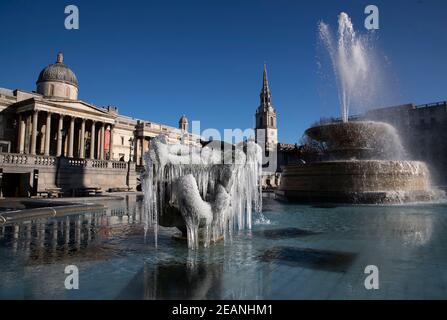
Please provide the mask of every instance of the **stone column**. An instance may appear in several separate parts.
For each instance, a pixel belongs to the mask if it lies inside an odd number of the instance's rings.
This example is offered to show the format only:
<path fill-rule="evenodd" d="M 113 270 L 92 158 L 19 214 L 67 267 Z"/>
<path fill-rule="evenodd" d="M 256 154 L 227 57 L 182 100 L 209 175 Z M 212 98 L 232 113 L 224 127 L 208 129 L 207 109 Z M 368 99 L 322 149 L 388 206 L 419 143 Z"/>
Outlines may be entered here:
<path fill-rule="evenodd" d="M 81 130 L 80 153 L 80 158 L 85 158 L 85 121 L 87 120 L 83 119 L 82 118 Z"/>
<path fill-rule="evenodd" d="M 96 145 L 95 150 L 96 148 L 96 159 L 100 160 L 100 147 L 101 141 L 100 136 L 101 132 L 100 127 L 100 123 L 98 123 L 98 128 L 95 139 L 96 139 Z"/>
<path fill-rule="evenodd" d="M 59 115 L 58 129 L 57 136 L 57 154 L 55 154 L 59 157 L 62 156 L 62 148 L 63 130 L 63 121 L 64 117 L 61 113 L 61 115 Z"/>
<path fill-rule="evenodd" d="M 75 118 L 73 117 L 71 117 L 70 122 L 70 127 L 69 144 L 68 157 L 72 158 L 73 157 L 74 141 L 74 126 Z"/>
<path fill-rule="evenodd" d="M 46 126 L 45 135 L 45 147 L 44 154 L 45 156 L 49 156 L 50 155 L 50 151 L 51 125 L 51 113 L 49 112 L 47 112 Z"/>
<path fill-rule="evenodd" d="M 134 142 L 133 151 L 134 151 L 133 158 L 133 162 L 137 163 L 138 155 L 139 154 L 138 151 L 138 142 L 139 138 L 137 137 L 134 138 Z"/>
<path fill-rule="evenodd" d="M 100 143 L 100 160 L 104 160 L 104 156 L 105 136 L 105 124 L 103 123 L 101 124 Z"/>
<path fill-rule="evenodd" d="M 143 164 L 144 148 L 144 137 L 142 137 L 140 141 L 141 145 L 141 147 L 139 148 L 141 148 L 139 160 L 139 165 L 142 165 Z"/>
<path fill-rule="evenodd" d="M 33 114 L 32 123 L 32 132 L 31 145 L 31 149 L 30 153 L 33 155 L 37 154 L 36 153 L 36 146 L 37 134 L 38 116 L 38 110 L 34 110 Z"/>
<path fill-rule="evenodd" d="M 92 121 L 91 132 L 90 150 L 90 159 L 94 159 L 95 147 L 95 121 Z"/>
<path fill-rule="evenodd" d="M 113 132 L 114 126 L 112 125 L 110 125 L 109 143 L 109 160 L 113 160 L 113 147 L 114 141 L 113 136 L 114 136 Z"/>
<path fill-rule="evenodd" d="M 29 154 L 30 152 L 30 138 L 31 128 L 32 116 L 33 115 L 29 114 L 26 116 L 25 129 L 25 134 L 24 149 L 24 153 Z"/>
<path fill-rule="evenodd" d="M 25 121 L 22 115 L 23 114 L 19 114 L 19 133 L 18 131 L 19 136 L 18 143 L 18 147 L 17 152 L 20 153 L 24 153 L 25 145 L 26 126 Z"/>

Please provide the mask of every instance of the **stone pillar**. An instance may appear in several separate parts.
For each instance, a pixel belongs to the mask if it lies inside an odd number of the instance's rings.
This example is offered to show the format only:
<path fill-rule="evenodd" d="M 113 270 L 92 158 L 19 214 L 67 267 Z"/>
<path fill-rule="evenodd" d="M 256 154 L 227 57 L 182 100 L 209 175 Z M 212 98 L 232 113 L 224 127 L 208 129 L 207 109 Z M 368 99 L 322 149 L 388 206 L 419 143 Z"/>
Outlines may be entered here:
<path fill-rule="evenodd" d="M 91 132 L 90 150 L 90 159 L 94 159 L 95 147 L 95 121 L 92 121 Z"/>
<path fill-rule="evenodd" d="M 63 130 L 63 120 L 64 116 L 62 115 L 63 114 L 59 115 L 58 129 L 57 136 L 57 151 L 56 155 L 59 157 L 62 156 L 62 148 Z"/>
<path fill-rule="evenodd" d="M 45 135 L 45 147 L 44 154 L 45 156 L 49 156 L 50 155 L 50 151 L 51 125 L 51 113 L 49 112 L 47 112 L 46 126 Z"/>
<path fill-rule="evenodd" d="M 110 125 L 109 143 L 109 160 L 113 160 L 113 147 L 114 141 L 113 136 L 114 136 L 113 132 L 114 126 L 112 125 Z"/>
<path fill-rule="evenodd" d="M 105 137 L 105 125 L 103 122 L 101 125 L 100 142 L 100 160 L 104 160 L 104 155 Z"/>
<path fill-rule="evenodd" d="M 80 158 L 85 158 L 85 121 L 87 120 L 83 119 L 82 118 L 81 130 L 80 153 Z"/>
<path fill-rule="evenodd" d="M 70 127 L 69 140 L 69 144 L 68 157 L 72 158 L 73 157 L 74 141 L 74 126 L 75 118 L 73 117 L 71 117 L 70 122 Z"/>
<path fill-rule="evenodd" d="M 141 148 L 139 160 L 139 165 L 142 165 L 143 164 L 144 148 L 144 137 L 142 137 L 140 141 L 141 146 L 139 147 Z"/>
<path fill-rule="evenodd" d="M 138 151 L 138 139 L 140 138 L 136 137 L 135 136 L 134 141 L 133 152 L 134 150 L 133 158 L 133 162 L 137 163 L 138 155 L 139 154 Z"/>
<path fill-rule="evenodd" d="M 24 153 L 29 154 L 30 152 L 30 148 L 31 138 L 30 140 L 31 129 L 32 115 L 30 114 L 29 113 L 26 117 L 25 130 L 25 134 L 24 149 Z"/>
<path fill-rule="evenodd" d="M 30 153 L 33 155 L 37 154 L 36 153 L 36 148 L 37 134 L 38 116 L 38 110 L 34 110 L 33 114 L 32 123 L 32 130 L 31 145 L 31 149 Z"/>
<path fill-rule="evenodd" d="M 98 128 L 96 136 L 96 159 L 100 160 L 100 154 L 101 140 L 101 136 L 100 123 L 98 123 Z"/>
<path fill-rule="evenodd" d="M 17 152 L 20 153 L 24 153 L 25 147 L 25 142 L 26 128 L 26 124 L 22 114 L 19 114 L 19 128 L 18 137 L 19 137 L 18 141 L 18 145 Z"/>

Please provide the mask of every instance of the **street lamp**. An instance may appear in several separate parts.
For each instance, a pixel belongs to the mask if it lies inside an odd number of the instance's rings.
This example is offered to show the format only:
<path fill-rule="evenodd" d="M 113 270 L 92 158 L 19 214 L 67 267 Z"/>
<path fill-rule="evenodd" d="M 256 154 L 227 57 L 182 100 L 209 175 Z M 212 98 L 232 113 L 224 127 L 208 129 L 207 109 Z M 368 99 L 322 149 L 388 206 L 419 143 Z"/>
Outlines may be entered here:
<path fill-rule="evenodd" d="M 129 164 L 131 161 L 132 157 L 132 153 L 134 145 L 134 138 L 132 137 L 130 137 L 128 141 L 129 141 L 130 148 L 129 159 Z"/>
<path fill-rule="evenodd" d="M 134 141 L 133 137 L 130 137 L 128 141 L 129 143 L 130 148 L 129 157 L 127 175 L 126 179 L 127 185 L 130 191 L 130 175 L 132 158 L 132 154 L 134 143 L 133 145 Z"/>

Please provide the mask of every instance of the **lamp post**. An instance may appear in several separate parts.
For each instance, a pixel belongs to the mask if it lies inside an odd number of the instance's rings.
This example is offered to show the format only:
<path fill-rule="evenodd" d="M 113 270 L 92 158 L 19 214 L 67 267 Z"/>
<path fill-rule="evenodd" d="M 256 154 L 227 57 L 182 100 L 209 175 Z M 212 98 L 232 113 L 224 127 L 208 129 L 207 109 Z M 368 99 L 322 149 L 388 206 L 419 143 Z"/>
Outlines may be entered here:
<path fill-rule="evenodd" d="M 0 199 L 4 198 L 3 197 L 2 188 L 3 172 L 3 168 L 0 168 Z"/>
<path fill-rule="evenodd" d="M 132 137 L 130 137 L 128 141 L 129 141 L 130 148 L 129 157 L 129 164 L 131 161 L 132 157 L 132 153 L 134 146 L 134 138 Z"/>
<path fill-rule="evenodd" d="M 130 187 L 130 174 L 132 158 L 132 155 L 134 139 L 133 137 L 130 137 L 128 141 L 129 141 L 129 148 L 130 146 L 129 153 L 128 169 L 127 176 L 127 185 L 129 189 Z"/>

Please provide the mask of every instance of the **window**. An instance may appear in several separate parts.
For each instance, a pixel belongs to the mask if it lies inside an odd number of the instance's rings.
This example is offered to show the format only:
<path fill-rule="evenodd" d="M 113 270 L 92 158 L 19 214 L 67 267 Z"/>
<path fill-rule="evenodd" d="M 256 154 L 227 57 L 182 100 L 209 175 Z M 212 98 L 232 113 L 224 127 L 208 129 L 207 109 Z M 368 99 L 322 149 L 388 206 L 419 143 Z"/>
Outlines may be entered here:
<path fill-rule="evenodd" d="M 270 126 L 272 126 L 273 128 L 274 124 L 274 120 L 272 116 L 270 119 Z"/>
<path fill-rule="evenodd" d="M 124 145 L 124 138 L 125 137 L 121 136 L 121 145 Z"/>
<path fill-rule="evenodd" d="M 49 89 L 49 95 L 52 96 L 54 95 L 54 85 L 52 84 L 50 84 Z"/>
<path fill-rule="evenodd" d="M 66 97 L 69 98 L 70 96 L 70 88 L 68 87 L 66 87 Z"/>

